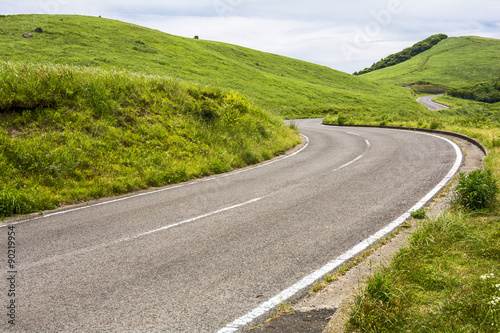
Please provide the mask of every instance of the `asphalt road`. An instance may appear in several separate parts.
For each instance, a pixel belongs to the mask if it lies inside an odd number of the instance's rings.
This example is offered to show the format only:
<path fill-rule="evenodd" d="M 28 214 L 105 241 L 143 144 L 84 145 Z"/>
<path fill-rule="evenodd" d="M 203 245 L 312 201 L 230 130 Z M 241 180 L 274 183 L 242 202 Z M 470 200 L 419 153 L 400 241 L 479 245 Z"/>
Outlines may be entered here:
<path fill-rule="evenodd" d="M 428 96 L 420 97 L 417 101 L 425 106 L 430 110 L 433 111 L 437 111 L 446 109 L 450 108 L 448 106 L 435 102 L 432 100 L 436 97 L 440 95 L 431 95 L 433 96 Z"/>
<path fill-rule="evenodd" d="M 271 299 L 279 299 L 282 292 L 291 286 L 304 287 L 303 280 L 333 260 L 337 259 L 408 211 L 439 184 L 462 159 L 451 142 L 429 135 L 407 131 L 319 126 L 319 120 L 299 121 L 299 130 L 308 137 L 308 144 L 295 154 L 259 167 L 139 194 L 53 212 L 0 227 L 0 247 L 6 264 L 9 226 L 15 231 L 15 274 L 4 264 L 1 295 L 4 315 L 0 317 L 2 331 L 57 332 L 211 332 L 236 330 L 262 314 L 262 305 Z M 9 304 L 14 299 L 15 326 L 8 323 Z M 7 297 L 7 291 L 14 286 L 15 297 Z M 14 284 L 7 279 L 14 274 Z"/>

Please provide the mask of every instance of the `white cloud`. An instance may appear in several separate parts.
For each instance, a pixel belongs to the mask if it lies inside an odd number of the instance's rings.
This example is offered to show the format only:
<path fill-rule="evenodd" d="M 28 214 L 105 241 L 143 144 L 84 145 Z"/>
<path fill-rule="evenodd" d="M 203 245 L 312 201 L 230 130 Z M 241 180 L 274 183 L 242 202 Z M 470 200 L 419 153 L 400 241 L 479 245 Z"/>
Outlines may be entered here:
<path fill-rule="evenodd" d="M 411 45 L 433 34 L 445 33 L 451 36 L 474 35 L 496 38 L 500 38 L 500 21 L 498 17 L 500 2 L 496 0 L 421 0 L 417 1 L 395 0 L 355 0 L 351 1 L 297 0 L 169 0 L 143 0 L 139 2 L 130 0 L 89 0 L 85 1 L 67 0 L 24 0 L 10 2 L 2 6 L 3 14 L 36 13 L 99 15 L 142 25 L 176 35 L 191 37 L 198 34 L 201 38 L 235 44 L 317 63 L 348 72 L 360 70 L 388 55 Z"/>

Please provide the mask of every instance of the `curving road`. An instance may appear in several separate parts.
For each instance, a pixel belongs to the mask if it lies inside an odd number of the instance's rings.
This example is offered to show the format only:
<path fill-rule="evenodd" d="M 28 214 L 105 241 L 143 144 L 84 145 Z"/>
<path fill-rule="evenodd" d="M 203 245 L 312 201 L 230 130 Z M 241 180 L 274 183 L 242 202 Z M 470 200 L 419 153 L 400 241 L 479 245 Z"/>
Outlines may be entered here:
<path fill-rule="evenodd" d="M 416 101 L 427 107 L 429 110 L 434 111 L 444 110 L 450 108 L 447 106 L 433 101 L 434 98 L 439 96 L 441 95 L 430 95 L 432 96 L 427 96 L 421 97 Z"/>
<path fill-rule="evenodd" d="M 5 315 L 0 328 L 15 331 L 114 332 L 130 331 L 167 332 L 231 332 L 243 328 L 285 298 L 300 294 L 314 279 L 368 245 L 367 239 L 381 230 L 380 236 L 395 226 L 389 225 L 423 199 L 428 200 L 438 184 L 455 172 L 463 157 L 454 144 L 441 138 L 414 132 L 382 129 L 329 127 L 320 125 L 318 120 L 304 120 L 297 125 L 309 141 L 300 151 L 270 163 L 228 174 L 84 206 L 74 207 L 20 221 L 10 221 L 16 232 L 16 326 L 10 328 Z M 0 247 L 6 252 L 8 227 L 0 227 Z M 3 291 L 9 288 L 7 279 L 3 278 Z M 2 291 L 4 307 L 9 301 Z"/>

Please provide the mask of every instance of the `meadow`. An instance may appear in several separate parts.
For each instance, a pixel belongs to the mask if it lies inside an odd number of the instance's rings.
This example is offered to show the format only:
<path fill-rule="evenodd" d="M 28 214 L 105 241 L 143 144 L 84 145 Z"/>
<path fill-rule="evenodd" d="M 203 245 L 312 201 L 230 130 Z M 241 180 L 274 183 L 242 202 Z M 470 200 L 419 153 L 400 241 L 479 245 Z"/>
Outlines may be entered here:
<path fill-rule="evenodd" d="M 409 245 L 399 251 L 392 261 L 368 279 L 366 286 L 357 293 L 345 328 L 347 332 L 500 332 L 500 273 L 498 263 L 500 259 L 500 208 L 498 200 L 498 180 L 500 176 L 500 103 L 487 103 L 456 98 L 446 95 L 435 98 L 438 102 L 450 106 L 448 110 L 413 113 L 349 112 L 328 115 L 323 122 L 346 125 L 357 124 L 380 126 L 398 126 L 446 130 L 464 134 L 477 139 L 488 149 L 489 153 L 484 162 L 484 173 L 490 175 L 490 180 L 476 179 L 471 175 L 461 174 L 448 211 L 441 216 L 433 219 L 415 215 L 417 227 L 413 229 Z M 363 75 L 392 84 L 409 83 L 425 79 L 429 86 L 469 86 L 492 79 L 500 69 L 498 63 L 483 64 L 472 60 L 477 53 L 480 58 L 500 48 L 498 41 L 475 38 L 454 38 L 441 42 L 437 47 L 417 56 L 427 64 L 411 61 Z M 458 203 L 463 187 L 472 187 L 466 196 L 481 200 L 489 188 L 497 188 L 487 194 L 491 199 L 487 206 L 475 207 Z M 453 70 L 444 63 L 454 64 L 466 59 L 469 61 L 468 72 Z M 467 43 L 486 44 L 466 56 Z M 463 54 L 463 60 L 451 50 L 450 45 L 460 49 Z"/>

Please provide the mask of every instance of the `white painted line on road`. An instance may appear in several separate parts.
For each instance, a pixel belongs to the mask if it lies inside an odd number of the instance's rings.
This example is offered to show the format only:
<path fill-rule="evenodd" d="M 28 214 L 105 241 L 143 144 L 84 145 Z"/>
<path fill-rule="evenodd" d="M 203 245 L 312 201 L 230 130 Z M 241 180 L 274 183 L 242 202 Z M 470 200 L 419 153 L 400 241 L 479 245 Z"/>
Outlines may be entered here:
<path fill-rule="evenodd" d="M 366 150 L 365 153 L 362 154 L 353 160 L 333 170 L 334 172 L 344 168 L 354 163 L 362 158 L 366 154 Z M 349 134 L 363 138 L 366 144 L 368 149 L 372 148 L 371 147 L 371 145 L 370 141 L 358 134 L 357 133 L 347 132 Z"/>
<path fill-rule="evenodd" d="M 235 332 L 241 327 L 250 323 L 254 320 L 263 315 L 277 306 L 283 301 L 290 298 L 301 290 L 311 285 L 316 281 L 324 276 L 369 247 L 376 242 L 394 230 L 410 217 L 410 212 L 421 208 L 439 192 L 453 177 L 458 171 L 462 162 L 463 158 L 462 152 L 458 146 L 450 140 L 442 137 L 424 133 L 415 133 L 417 134 L 430 135 L 444 140 L 454 147 L 456 155 L 456 159 L 452 168 L 439 184 L 409 210 L 384 228 L 355 246 L 327 264 L 267 301 L 263 303 L 259 306 L 218 331 L 218 333 L 226 333 Z"/>
<path fill-rule="evenodd" d="M 83 248 L 71 252 L 70 254 L 72 257 L 86 253 L 89 253 L 97 251 L 101 251 L 105 248 L 125 242 L 137 239 L 158 232 L 183 225 L 189 223 L 218 214 L 224 212 L 241 207 L 245 206 L 258 201 L 263 198 L 256 198 L 245 202 L 221 209 L 205 214 L 195 217 L 170 225 L 129 237 L 117 240 L 117 241 L 107 243 L 103 243 L 96 245 Z M 48 265 L 53 262 L 60 260 L 69 254 L 65 253 L 63 254 L 56 255 L 44 258 L 39 261 L 23 267 L 25 269 L 46 265 Z"/>
<path fill-rule="evenodd" d="M 185 224 L 189 223 L 208 217 L 224 212 L 238 208 L 258 201 L 263 198 L 257 198 L 235 205 L 221 209 L 205 214 L 192 218 L 173 224 L 156 229 L 133 236 L 116 241 L 112 244 L 116 244 L 140 238 L 149 235 Z"/>
<path fill-rule="evenodd" d="M 238 174 L 243 173 L 260 168 L 266 166 L 279 162 L 296 155 L 302 151 L 308 146 L 310 141 L 308 137 L 302 134 L 301 134 L 306 140 L 305 144 L 302 148 L 295 152 L 279 159 L 273 160 L 269 162 L 265 163 L 246 169 L 244 169 L 226 174 L 218 175 L 215 177 L 202 180 L 200 181 L 204 182 L 207 181 L 211 181 L 215 179 L 218 179 L 232 176 Z"/>
<path fill-rule="evenodd" d="M 65 210 L 58 211 L 51 213 L 25 219 L 19 221 L 0 225 L 0 228 L 37 220 L 78 211 L 114 203 L 140 197 L 145 196 L 189 186 L 194 185 L 200 182 L 206 182 L 232 176 L 257 169 L 266 166 L 285 160 L 298 154 L 308 147 L 310 141 L 308 137 L 300 134 L 305 138 L 306 142 L 303 147 L 291 154 L 284 157 L 273 160 L 269 162 L 237 171 L 224 174 L 217 175 L 213 177 L 205 179 L 201 179 L 190 182 L 167 187 L 142 193 L 131 195 L 116 199 L 109 200 L 98 203 L 88 205 Z"/>
<path fill-rule="evenodd" d="M 364 155 L 365 154 L 363 154 L 359 156 L 353 160 L 333 170 L 334 172 L 346 167 L 352 164 L 361 159 Z"/>

